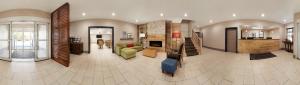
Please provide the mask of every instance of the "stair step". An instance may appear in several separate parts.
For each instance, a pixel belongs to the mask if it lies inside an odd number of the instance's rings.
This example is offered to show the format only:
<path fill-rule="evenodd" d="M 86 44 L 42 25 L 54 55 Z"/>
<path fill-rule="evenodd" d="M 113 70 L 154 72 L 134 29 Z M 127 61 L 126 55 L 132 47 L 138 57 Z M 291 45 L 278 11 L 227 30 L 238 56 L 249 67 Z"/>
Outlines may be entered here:
<path fill-rule="evenodd" d="M 187 54 L 198 54 L 198 52 L 187 52 Z"/>
<path fill-rule="evenodd" d="M 191 46 L 189 47 L 185 47 L 185 49 L 196 49 L 196 48 Z"/>
<path fill-rule="evenodd" d="M 185 43 L 185 46 L 190 45 L 195 45 L 192 43 Z"/>
<path fill-rule="evenodd" d="M 188 53 L 185 55 L 189 56 L 200 55 L 197 53 Z"/>
<path fill-rule="evenodd" d="M 184 49 L 187 51 L 197 51 L 197 49 Z"/>
<path fill-rule="evenodd" d="M 195 45 L 192 43 L 185 43 L 185 45 Z"/>
<path fill-rule="evenodd" d="M 194 44 L 191 42 L 185 42 L 186 45 L 190 44 Z"/>
<path fill-rule="evenodd" d="M 193 46 L 185 46 L 186 49 L 195 49 L 195 47 Z"/>
<path fill-rule="evenodd" d="M 187 53 L 187 56 L 192 56 L 199 55 L 199 53 Z"/>
<path fill-rule="evenodd" d="M 186 52 L 197 52 L 197 49 L 186 49 Z"/>
<path fill-rule="evenodd" d="M 185 41 L 185 43 L 193 43 L 193 41 Z"/>

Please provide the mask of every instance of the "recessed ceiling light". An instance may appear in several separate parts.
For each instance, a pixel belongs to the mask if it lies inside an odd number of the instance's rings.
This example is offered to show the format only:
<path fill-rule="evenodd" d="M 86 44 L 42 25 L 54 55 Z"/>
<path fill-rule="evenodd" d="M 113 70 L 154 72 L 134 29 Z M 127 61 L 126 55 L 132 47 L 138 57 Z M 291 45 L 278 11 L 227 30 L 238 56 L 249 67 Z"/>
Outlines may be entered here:
<path fill-rule="evenodd" d="M 199 26 L 201 25 L 197 25 L 197 28 L 201 27 Z"/>
<path fill-rule="evenodd" d="M 160 16 L 163 17 L 165 15 L 162 13 L 160 13 Z"/>
<path fill-rule="evenodd" d="M 187 17 L 188 15 L 189 14 L 185 13 L 184 16 Z"/>
<path fill-rule="evenodd" d="M 140 21 L 136 19 L 135 21 L 138 22 Z"/>
<path fill-rule="evenodd" d="M 82 16 L 86 16 L 86 13 L 82 13 Z"/>
<path fill-rule="evenodd" d="M 261 17 L 265 17 L 265 14 L 263 13 L 262 12 Z"/>
<path fill-rule="evenodd" d="M 237 16 L 234 12 L 232 16 L 235 17 Z"/>
<path fill-rule="evenodd" d="M 213 23 L 213 20 L 209 20 L 209 23 Z"/>
<path fill-rule="evenodd" d="M 288 20 L 284 19 L 283 22 L 286 23 L 287 21 Z"/>
<path fill-rule="evenodd" d="M 116 16 L 116 13 L 114 12 L 113 11 L 112 16 Z"/>

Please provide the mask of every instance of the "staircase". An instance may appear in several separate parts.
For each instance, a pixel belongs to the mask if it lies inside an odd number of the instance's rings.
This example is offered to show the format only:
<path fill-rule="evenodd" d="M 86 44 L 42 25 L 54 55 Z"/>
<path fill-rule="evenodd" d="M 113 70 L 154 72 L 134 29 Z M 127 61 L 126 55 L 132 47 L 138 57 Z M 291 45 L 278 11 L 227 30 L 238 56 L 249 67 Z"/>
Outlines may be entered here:
<path fill-rule="evenodd" d="M 192 41 L 190 37 L 186 37 L 188 38 L 185 38 L 185 49 L 187 56 L 192 56 L 199 55 L 199 54 Z"/>
<path fill-rule="evenodd" d="M 202 37 L 201 33 L 199 32 L 194 32 L 199 36 L 197 37 Z"/>

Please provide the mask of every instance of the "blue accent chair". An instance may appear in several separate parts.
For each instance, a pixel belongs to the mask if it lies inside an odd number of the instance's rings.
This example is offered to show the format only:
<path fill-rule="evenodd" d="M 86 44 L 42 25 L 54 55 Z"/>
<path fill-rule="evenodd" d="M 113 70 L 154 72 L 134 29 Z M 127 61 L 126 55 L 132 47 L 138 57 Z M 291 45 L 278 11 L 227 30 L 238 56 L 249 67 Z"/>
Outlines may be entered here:
<path fill-rule="evenodd" d="M 162 72 L 164 73 L 168 73 L 172 74 L 173 77 L 174 75 L 174 74 L 177 69 L 177 60 L 169 58 L 165 59 L 161 64 Z"/>

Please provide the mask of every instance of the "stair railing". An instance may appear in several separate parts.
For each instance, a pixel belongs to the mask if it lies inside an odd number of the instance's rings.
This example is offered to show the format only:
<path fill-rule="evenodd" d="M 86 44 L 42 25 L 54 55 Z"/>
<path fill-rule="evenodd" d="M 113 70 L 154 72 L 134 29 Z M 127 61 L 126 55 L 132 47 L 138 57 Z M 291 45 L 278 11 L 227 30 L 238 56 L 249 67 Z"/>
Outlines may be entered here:
<path fill-rule="evenodd" d="M 198 35 L 193 29 L 192 32 L 192 37 L 191 38 L 193 43 L 199 54 L 202 54 L 202 50 L 203 46 L 202 39 L 203 41 L 202 37 L 198 37 L 201 35 Z"/>

